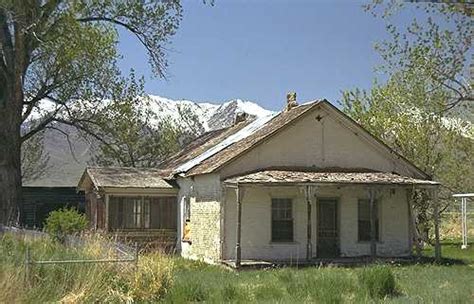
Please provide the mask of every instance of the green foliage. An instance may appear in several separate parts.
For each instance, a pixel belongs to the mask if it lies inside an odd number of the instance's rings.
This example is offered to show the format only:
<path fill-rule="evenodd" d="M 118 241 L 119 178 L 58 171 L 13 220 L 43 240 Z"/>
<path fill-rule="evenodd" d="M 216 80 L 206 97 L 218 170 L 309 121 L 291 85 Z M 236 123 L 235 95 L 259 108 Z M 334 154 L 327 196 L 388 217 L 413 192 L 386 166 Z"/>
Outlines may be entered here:
<path fill-rule="evenodd" d="M 375 1 L 366 8 L 387 23 L 388 39 L 377 43 L 376 50 L 384 61 L 378 69 L 388 78 L 382 83 L 376 80 L 371 89 L 367 91 L 358 89 L 344 92 L 341 103 L 343 111 L 391 147 L 443 185 L 440 197 L 445 207 L 441 208 L 441 212 L 452 203 L 451 192 L 464 192 L 474 187 L 474 163 L 471 158 L 474 153 L 474 126 L 472 122 L 474 115 L 474 98 L 472 94 L 472 79 L 469 75 L 469 58 L 472 38 L 470 29 L 471 19 L 454 5 L 446 4 L 419 4 Z M 414 196 L 418 231 L 425 240 L 429 240 L 433 217 L 432 202 L 426 193 L 417 192 Z M 417 9 L 424 12 L 423 18 L 414 19 L 407 27 L 399 26 L 394 15 L 408 11 L 403 9 L 408 7 Z"/>
<path fill-rule="evenodd" d="M 45 222 L 45 229 L 50 235 L 59 240 L 64 240 L 65 236 L 78 233 L 82 231 L 88 226 L 88 221 L 85 215 L 80 213 L 75 209 L 71 208 L 71 209 L 65 207 L 59 210 L 52 211 L 48 216 Z"/>
<path fill-rule="evenodd" d="M 127 98 L 106 105 L 96 112 L 96 121 L 98 127 L 94 134 L 102 134 L 99 144 L 99 153 L 94 157 L 94 161 L 100 165 L 109 166 L 154 167 L 162 161 L 169 155 L 179 150 L 179 140 L 182 133 L 170 120 L 165 120 L 159 121 L 156 115 L 150 109 L 149 104 L 150 100 L 146 97 L 142 97 L 138 96 L 138 88 L 131 87 L 126 94 Z"/>
<path fill-rule="evenodd" d="M 316 267 L 261 270 L 231 271 L 220 267 L 174 257 L 168 257 L 158 254 L 140 255 L 138 269 L 131 263 L 111 264 L 80 264 L 31 266 L 29 280 L 25 280 L 24 256 L 27 245 L 33 260 L 90 259 L 114 257 L 114 253 L 102 245 L 104 240 L 96 236 L 86 239 L 85 248 L 69 248 L 48 238 L 32 238 L 7 233 L 0 237 L 0 303 L 46 303 L 56 302 L 79 303 L 154 303 L 158 302 L 179 303 L 203 301 L 211 303 L 260 303 L 265 302 L 276 303 L 356 303 L 379 302 L 380 298 L 370 299 L 367 289 L 360 286 L 359 277 L 368 269 L 359 267 L 347 268 Z M 391 303 L 421 302 L 425 303 L 460 303 L 469 302 L 474 292 L 472 281 L 472 270 L 474 247 L 472 243 L 468 250 L 461 250 L 459 241 L 443 245 L 443 256 L 463 259 L 469 265 L 457 265 L 447 266 L 435 264 L 421 264 L 401 266 L 396 264 L 375 267 L 384 267 L 390 270 L 396 278 L 397 292 L 382 300 Z M 434 251 L 430 248 L 426 253 L 432 257 Z"/>
<path fill-rule="evenodd" d="M 383 298 L 396 294 L 396 289 L 395 278 L 390 268 L 386 266 L 376 266 L 372 267 L 368 267 L 359 272 L 358 276 L 358 280 L 361 288 L 365 290 L 370 297 L 375 299 L 379 298 Z"/>
<path fill-rule="evenodd" d="M 136 86 L 131 77 L 123 76 L 117 63 L 121 56 L 118 51 L 118 42 L 119 32 L 131 34 L 147 51 L 150 65 L 155 75 L 164 77 L 167 64 L 165 51 L 177 29 L 182 17 L 182 8 L 179 0 L 161 1 L 122 0 L 60 1 L 50 0 L 34 1 L 0 0 L 0 27 L 2 31 L 0 38 L 0 90 L 2 109 L 2 137 L 10 140 L 0 140 L 0 150 L 5 151 L 5 159 L 13 164 L 7 168 L 7 175 L 12 177 L 15 181 L 2 180 L 1 185 L 6 197 L 11 197 L 2 208 L 8 211 L 1 214 L 0 222 L 10 221 L 19 205 L 21 178 L 19 174 L 21 167 L 20 162 L 16 160 L 20 153 L 20 145 L 40 133 L 46 128 L 57 129 L 58 124 L 70 125 L 100 141 L 114 136 L 97 132 L 102 127 L 96 123 L 100 114 L 97 110 L 105 103 L 120 103 L 127 98 L 128 86 Z M 19 187 L 10 187 L 11 183 Z"/>

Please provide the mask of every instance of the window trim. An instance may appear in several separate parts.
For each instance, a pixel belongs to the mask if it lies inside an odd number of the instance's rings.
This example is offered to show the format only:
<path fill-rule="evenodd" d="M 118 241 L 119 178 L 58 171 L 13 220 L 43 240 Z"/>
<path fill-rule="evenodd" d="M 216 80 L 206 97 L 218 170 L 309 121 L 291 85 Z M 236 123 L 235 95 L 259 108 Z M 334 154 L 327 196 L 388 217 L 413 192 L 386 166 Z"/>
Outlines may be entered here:
<path fill-rule="evenodd" d="M 377 206 L 378 234 L 375 241 L 377 243 L 383 243 L 382 234 L 382 209 L 383 203 L 382 205 L 381 199 L 375 199 L 375 202 Z M 362 240 L 360 239 L 359 228 L 359 205 L 361 201 L 366 201 L 370 204 L 370 199 L 366 198 L 358 198 L 357 201 L 357 218 L 356 222 L 357 228 L 357 242 L 360 243 L 366 244 L 371 242 L 370 238 L 367 240 Z"/>
<path fill-rule="evenodd" d="M 271 197 L 270 204 L 270 243 L 273 244 L 292 244 L 296 243 L 295 238 L 295 232 L 294 203 L 294 198 L 290 197 Z M 290 202 L 291 208 L 290 206 L 291 213 L 292 233 L 291 240 L 275 240 L 273 237 L 273 229 L 274 225 L 273 214 L 273 201 L 275 200 L 289 200 Z"/>

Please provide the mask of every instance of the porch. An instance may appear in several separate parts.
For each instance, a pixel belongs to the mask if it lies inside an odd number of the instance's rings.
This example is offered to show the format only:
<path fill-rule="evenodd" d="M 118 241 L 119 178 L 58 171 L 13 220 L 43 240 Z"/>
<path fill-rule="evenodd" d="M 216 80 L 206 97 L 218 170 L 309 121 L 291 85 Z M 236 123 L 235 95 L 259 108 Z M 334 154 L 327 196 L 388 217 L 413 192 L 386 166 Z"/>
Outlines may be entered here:
<path fill-rule="evenodd" d="M 225 213 L 223 259 L 226 263 L 238 268 L 244 265 L 261 264 L 307 264 L 361 262 L 368 260 L 410 257 L 414 232 L 411 199 L 414 189 L 421 188 L 431 190 L 434 200 L 438 183 L 425 180 L 420 180 L 388 173 L 372 172 L 325 172 L 285 170 L 266 170 L 225 180 L 227 209 Z M 437 257 L 441 253 L 437 249 Z"/>

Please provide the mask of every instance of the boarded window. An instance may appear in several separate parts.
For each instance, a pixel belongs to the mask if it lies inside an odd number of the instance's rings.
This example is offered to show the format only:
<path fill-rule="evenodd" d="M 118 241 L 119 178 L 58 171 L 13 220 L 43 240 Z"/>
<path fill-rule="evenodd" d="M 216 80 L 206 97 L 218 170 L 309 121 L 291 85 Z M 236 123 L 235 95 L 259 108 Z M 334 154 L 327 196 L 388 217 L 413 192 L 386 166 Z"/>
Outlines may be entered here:
<path fill-rule="evenodd" d="M 185 221 L 190 221 L 191 215 L 191 210 L 190 197 L 184 197 L 184 217 Z"/>
<path fill-rule="evenodd" d="M 366 199 L 362 199 L 364 200 L 359 200 L 358 205 L 358 241 L 371 241 L 370 226 L 370 201 Z M 375 206 L 374 211 L 376 220 L 375 221 L 375 232 L 376 240 L 379 241 L 379 210 L 378 205 L 379 205 L 377 201 L 375 201 Z"/>
<path fill-rule="evenodd" d="M 109 201 L 109 225 L 111 229 L 146 229 L 150 228 L 155 229 L 176 229 L 177 215 L 176 197 L 111 197 Z"/>
<path fill-rule="evenodd" d="M 271 236 L 272 242 L 293 242 L 293 227 L 292 204 L 292 199 L 278 199 L 272 199 L 271 214 L 272 221 L 271 232 Z"/>

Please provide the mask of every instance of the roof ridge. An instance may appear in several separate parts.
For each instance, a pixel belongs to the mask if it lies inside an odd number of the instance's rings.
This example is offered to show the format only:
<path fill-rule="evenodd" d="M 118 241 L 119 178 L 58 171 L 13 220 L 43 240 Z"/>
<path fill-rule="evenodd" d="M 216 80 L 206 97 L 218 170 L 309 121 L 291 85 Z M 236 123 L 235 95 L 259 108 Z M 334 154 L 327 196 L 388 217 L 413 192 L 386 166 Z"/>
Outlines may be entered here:
<path fill-rule="evenodd" d="M 246 140 L 258 132 L 264 129 L 266 124 L 267 125 L 282 115 L 287 113 L 291 114 L 297 112 L 296 110 L 300 109 L 302 112 L 298 113 L 288 121 L 284 122 L 282 125 L 278 126 L 273 130 L 271 130 L 261 138 L 259 138 L 256 142 L 252 143 L 249 147 L 237 153 L 237 154 L 226 160 L 221 164 L 207 172 L 201 172 L 196 174 L 204 173 L 208 173 L 213 171 L 221 167 L 230 161 L 238 157 L 255 146 L 259 144 L 271 136 L 277 133 L 281 130 L 287 126 L 292 122 L 298 119 L 323 102 L 330 103 L 325 99 L 320 99 L 301 104 L 294 107 L 290 110 L 286 111 L 280 111 L 269 120 L 260 128 L 253 133 L 246 137 L 228 146 L 224 149 L 218 152 L 224 151 L 233 146 L 237 143 Z M 188 171 L 192 170 L 197 166 L 195 166 L 187 170 Z M 301 108 L 304 107 L 306 108 L 302 111 Z M 196 175 L 192 173 L 191 175 Z"/>

